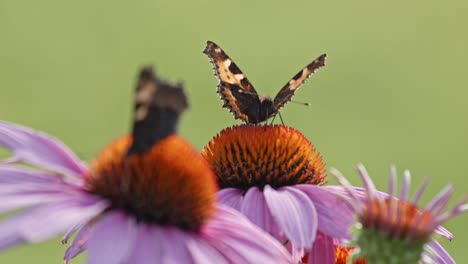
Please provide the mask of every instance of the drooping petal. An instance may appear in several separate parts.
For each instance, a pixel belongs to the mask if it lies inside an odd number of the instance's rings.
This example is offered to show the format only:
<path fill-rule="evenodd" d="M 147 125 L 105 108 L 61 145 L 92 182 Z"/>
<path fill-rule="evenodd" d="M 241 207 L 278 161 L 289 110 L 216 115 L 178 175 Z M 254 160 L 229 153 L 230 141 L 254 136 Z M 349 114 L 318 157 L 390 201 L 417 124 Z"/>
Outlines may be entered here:
<path fill-rule="evenodd" d="M 269 208 L 266 203 L 264 195 L 257 187 L 251 187 L 245 195 L 243 204 L 240 211 L 253 223 L 258 226 L 272 235 L 281 242 L 282 238 L 281 237 L 282 233 L 277 225 L 274 220 Z"/>
<path fill-rule="evenodd" d="M 5 122 L 0 122 L 0 144 L 12 151 L 13 156 L 10 159 L 10 161 L 18 161 L 32 164 L 62 173 L 68 176 L 82 176 L 86 170 L 86 165 L 69 150 L 66 146 L 56 139 L 43 133 L 34 131 L 30 129 L 20 126 Z"/>
<path fill-rule="evenodd" d="M 63 243 L 61 244 L 67 244 L 71 236 L 77 232 L 75 231 L 77 231 L 83 228 L 83 226 L 87 223 L 77 223 L 77 224 L 73 226 L 69 229 L 66 232 L 62 238 L 61 242 Z"/>
<path fill-rule="evenodd" d="M 35 242 L 42 241 L 49 238 L 52 235 L 66 231 L 69 228 L 79 223 L 87 221 L 97 216 L 108 207 L 108 202 L 92 196 L 85 195 L 81 197 L 70 197 L 69 200 L 60 201 L 42 206 L 38 207 L 37 210 L 31 210 L 29 213 L 31 214 L 29 219 L 32 223 L 26 222 L 22 229 L 29 242 Z"/>
<path fill-rule="evenodd" d="M 136 246 L 134 245 L 137 232 L 136 223 L 132 217 L 119 212 L 113 211 L 105 215 L 94 227 L 94 231 L 86 243 L 86 247 L 88 251 L 88 264 L 115 263 L 125 263 L 132 262 L 127 258 L 131 255 L 131 250 Z"/>
<path fill-rule="evenodd" d="M 27 242 L 19 233 L 15 232 L 5 232 L 0 235 L 0 250 L 2 250 L 22 244 L 26 243 Z M 12 221 L 7 223 L 0 225 L 0 232 L 4 227 L 9 228 L 14 228 L 14 224 L 16 224 Z"/>
<path fill-rule="evenodd" d="M 318 216 L 315 207 L 311 201 L 303 192 L 292 187 L 283 187 L 277 190 L 275 190 L 268 185 L 266 185 L 264 191 L 265 199 L 272 215 L 278 225 L 284 232 L 287 238 L 291 240 L 296 247 L 310 249 L 315 238 L 318 224 L 317 221 Z"/>
<path fill-rule="evenodd" d="M 235 188 L 224 188 L 226 189 L 221 189 L 217 194 L 219 203 L 226 205 L 239 211 L 241 210 L 242 203 L 244 198 L 242 190 Z"/>
<path fill-rule="evenodd" d="M 211 220 L 204 227 L 201 232 L 201 236 L 207 240 L 209 244 L 215 248 L 225 256 L 230 263 L 237 263 L 241 264 L 254 263 L 292 263 L 291 257 L 282 244 L 254 225 L 238 212 L 233 209 L 219 205 L 215 214 Z"/>
<path fill-rule="evenodd" d="M 3 201 L 0 204 L 0 214 L 14 210 L 30 207 L 37 206 L 41 204 L 44 204 L 56 201 L 58 196 L 61 198 L 62 195 L 57 195 L 42 193 L 43 194 L 25 195 L 18 194 L 16 195 L 0 195 L 0 199 Z"/>
<path fill-rule="evenodd" d="M 85 225 L 80 229 L 73 240 L 71 244 L 66 250 L 64 256 L 64 260 L 65 264 L 70 263 L 68 262 L 86 249 L 85 245 L 89 238 L 93 229 L 93 224 L 91 223 L 92 224 Z"/>
<path fill-rule="evenodd" d="M 68 200 L 62 200 L 35 207 L 25 212 L 12 217 L 0 223 L 0 241 L 5 241 L 0 249 L 1 250 L 19 243 L 24 243 L 29 242 L 31 243 L 43 241 L 59 234 L 65 231 L 72 226 L 92 218 L 104 210 L 107 206 L 107 202 L 84 196 L 85 197 L 72 197 Z"/>
<path fill-rule="evenodd" d="M 423 258 L 428 258 L 435 262 L 432 263 L 443 264 L 455 264 L 455 262 L 451 257 L 445 250 L 437 241 L 433 240 L 425 245 L 425 249 L 426 249 L 423 253 Z"/>
<path fill-rule="evenodd" d="M 80 195 L 76 192 L 82 192 L 76 185 L 66 181 L 48 172 L 39 171 L 26 168 L 18 168 L 10 166 L 0 166 L 0 199 L 3 201 L 0 204 L 0 213 L 8 212 L 8 211 L 37 205 L 43 203 L 47 203 L 70 197 Z"/>
<path fill-rule="evenodd" d="M 450 231 L 443 227 L 442 226 L 438 226 L 434 231 L 436 233 L 442 236 L 447 238 L 448 240 L 452 240 L 454 237 L 452 233 Z"/>
<path fill-rule="evenodd" d="M 319 232 L 317 236 L 311 251 L 309 252 L 308 257 L 308 264 L 318 264 L 316 263 L 325 264 L 335 264 L 335 255 L 334 242 L 332 237 L 323 234 Z"/>
<path fill-rule="evenodd" d="M 354 221 L 354 213 L 349 204 L 335 193 L 333 188 L 328 188 L 328 186 L 320 186 L 303 184 L 295 186 L 307 195 L 314 205 L 317 212 L 318 226 L 318 230 L 323 233 L 335 238 L 344 239 L 350 239 L 350 228 Z"/>

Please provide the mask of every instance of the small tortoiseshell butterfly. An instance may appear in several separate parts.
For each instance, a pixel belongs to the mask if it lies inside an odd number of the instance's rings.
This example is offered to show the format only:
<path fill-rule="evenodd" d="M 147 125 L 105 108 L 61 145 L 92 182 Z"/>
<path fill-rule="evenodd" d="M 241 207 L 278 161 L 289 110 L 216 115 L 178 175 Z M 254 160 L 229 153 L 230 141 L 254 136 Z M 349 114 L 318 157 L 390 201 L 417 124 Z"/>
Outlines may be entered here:
<path fill-rule="evenodd" d="M 277 114 L 279 109 L 291 100 L 295 92 L 316 70 L 325 65 L 326 54 L 323 54 L 306 66 L 291 79 L 277 94 L 274 99 L 267 97 L 259 96 L 254 88 L 247 78 L 229 57 L 218 45 L 208 40 L 204 53 L 208 56 L 212 64 L 215 75 L 219 82 L 217 87 L 217 91 L 224 103 L 223 107 L 228 108 L 233 114 L 236 119 L 242 119 L 245 123 L 256 124 L 262 122 Z"/>
<path fill-rule="evenodd" d="M 149 66 L 142 69 L 139 76 L 136 87 L 133 132 L 133 141 L 128 151 L 127 155 L 131 155 L 137 153 L 142 153 L 150 149 L 158 141 L 175 132 L 179 115 L 188 108 L 188 101 L 181 84 L 175 84 L 159 79 L 155 74 L 153 68 Z"/>

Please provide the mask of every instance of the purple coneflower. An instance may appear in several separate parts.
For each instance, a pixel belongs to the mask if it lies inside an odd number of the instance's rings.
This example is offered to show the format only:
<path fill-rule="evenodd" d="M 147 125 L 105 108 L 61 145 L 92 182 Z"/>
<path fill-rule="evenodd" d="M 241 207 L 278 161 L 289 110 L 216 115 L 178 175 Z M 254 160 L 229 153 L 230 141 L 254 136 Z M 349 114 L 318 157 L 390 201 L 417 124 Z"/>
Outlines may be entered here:
<path fill-rule="evenodd" d="M 467 211 L 468 205 L 466 197 L 451 210 L 446 211 L 446 206 L 454 191 L 453 186 L 449 185 L 440 192 L 425 208 L 421 208 L 417 205 L 429 181 L 423 183 L 412 200 L 409 197 L 410 173 L 405 170 L 400 196 L 395 196 L 396 178 L 396 169 L 391 167 L 389 194 L 378 192 L 363 165 L 358 165 L 358 172 L 364 184 L 364 190 L 357 192 L 336 169 L 332 172 L 343 186 L 351 199 L 351 203 L 357 213 L 356 233 L 352 243 L 360 249 L 356 256 L 365 258 L 368 263 L 455 263 L 451 257 L 433 237 L 434 233 L 439 233 L 451 239 L 452 235 L 446 230 L 439 226 L 446 221 Z"/>
<path fill-rule="evenodd" d="M 294 254 L 295 259 L 299 261 L 303 254 L 303 250 L 311 250 L 317 236 L 321 237 L 319 244 L 313 246 L 325 249 L 322 254 L 334 257 L 333 239 L 349 238 L 348 230 L 353 220 L 350 208 L 327 186 L 323 186 L 326 176 L 321 156 L 310 142 L 298 131 L 292 128 L 281 125 L 241 125 L 225 129 L 212 139 L 202 152 L 202 156 L 207 160 L 214 170 L 218 183 L 221 189 L 218 193 L 219 201 L 238 210 L 248 217 L 252 222 L 264 229 L 290 248 Z M 321 258 L 323 263 L 333 263 L 334 259 Z"/>
<path fill-rule="evenodd" d="M 25 209 L 24 211 L 8 218 L 0 223 L 0 250 L 24 243 L 39 242 L 68 230 L 63 239 L 64 244 L 76 232 L 75 238 L 65 253 L 65 263 L 85 250 L 88 254 L 88 263 L 290 263 L 290 256 L 281 244 L 253 225 L 244 217 L 234 210 L 216 204 L 216 194 L 217 188 L 213 173 L 204 159 L 183 139 L 174 133 L 179 114 L 188 106 L 182 87 L 169 84 L 156 78 L 151 68 L 146 68 L 142 71 L 137 87 L 134 130 L 131 136 L 123 136 L 106 147 L 89 168 L 64 145 L 54 138 L 27 128 L 4 122 L 0 122 L 0 144 L 12 152 L 12 158 L 0 164 L 0 213 Z"/>

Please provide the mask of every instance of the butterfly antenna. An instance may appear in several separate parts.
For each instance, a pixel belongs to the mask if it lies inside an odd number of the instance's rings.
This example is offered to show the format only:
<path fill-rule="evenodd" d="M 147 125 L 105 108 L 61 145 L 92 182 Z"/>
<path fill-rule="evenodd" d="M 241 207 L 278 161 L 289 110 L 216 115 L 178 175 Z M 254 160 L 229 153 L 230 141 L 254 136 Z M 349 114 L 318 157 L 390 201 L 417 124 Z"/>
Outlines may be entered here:
<path fill-rule="evenodd" d="M 298 104 L 300 104 L 304 106 L 309 106 L 312 105 L 308 102 L 303 102 L 295 101 L 291 100 L 291 102 Z"/>

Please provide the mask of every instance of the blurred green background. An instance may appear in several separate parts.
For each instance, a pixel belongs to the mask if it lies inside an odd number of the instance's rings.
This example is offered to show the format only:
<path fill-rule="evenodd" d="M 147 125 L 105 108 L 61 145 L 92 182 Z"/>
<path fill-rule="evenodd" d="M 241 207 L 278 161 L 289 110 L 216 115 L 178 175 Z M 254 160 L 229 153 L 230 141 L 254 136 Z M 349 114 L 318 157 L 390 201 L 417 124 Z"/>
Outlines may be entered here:
<path fill-rule="evenodd" d="M 185 114 L 179 131 L 200 150 L 219 130 L 237 123 L 224 108 L 215 90 L 216 82 L 207 58 L 202 53 L 207 38 L 217 42 L 237 63 L 260 93 L 273 95 L 302 67 L 324 52 L 329 55 L 326 67 L 317 72 L 297 93 L 294 99 L 312 103 L 309 108 L 291 103 L 281 111 L 286 124 L 298 128 L 311 140 L 322 153 L 327 164 L 339 169 L 355 183 L 360 184 L 354 169 L 356 163 L 363 161 L 380 188 L 386 189 L 389 164 L 396 164 L 399 170 L 410 169 L 413 175 L 413 192 L 425 176 L 433 178 L 423 201 L 427 201 L 449 182 L 454 184 L 457 190 L 452 204 L 468 191 L 468 121 L 468 76 L 466 72 L 468 57 L 468 1 L 378 1 L 374 0 L 336 1 L 211 1 L 70 1 L 66 0 L 16 1 L 0 0 L 0 118 L 45 131 L 63 140 L 84 160 L 89 160 L 110 140 L 129 131 L 135 78 L 138 69 L 145 64 L 155 64 L 159 73 L 164 77 L 185 82 L 191 101 L 191 110 Z M 19 247 L 0 254 L 0 263 L 61 263 L 65 248 L 59 238 L 37 245 Z M 463 263 L 468 242 L 467 215 L 450 222 L 445 226 L 456 234 L 452 243 L 440 239 L 457 262 Z"/>

